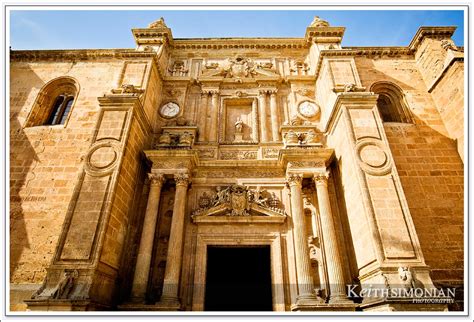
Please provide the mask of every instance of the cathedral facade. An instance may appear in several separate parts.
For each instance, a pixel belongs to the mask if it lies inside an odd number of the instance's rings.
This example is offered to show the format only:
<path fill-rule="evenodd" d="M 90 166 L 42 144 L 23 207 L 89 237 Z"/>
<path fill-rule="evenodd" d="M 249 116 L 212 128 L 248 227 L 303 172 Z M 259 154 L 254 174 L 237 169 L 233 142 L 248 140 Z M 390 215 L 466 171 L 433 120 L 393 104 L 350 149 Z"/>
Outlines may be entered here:
<path fill-rule="evenodd" d="M 345 28 L 333 26 L 316 16 L 302 38 L 231 38 L 175 39 L 163 19 L 133 31 L 136 49 L 10 51 L 10 310 L 241 311 L 429 311 L 462 310 L 464 267 L 464 52 L 450 39 L 456 27 L 421 27 L 407 47 L 341 47 Z"/>

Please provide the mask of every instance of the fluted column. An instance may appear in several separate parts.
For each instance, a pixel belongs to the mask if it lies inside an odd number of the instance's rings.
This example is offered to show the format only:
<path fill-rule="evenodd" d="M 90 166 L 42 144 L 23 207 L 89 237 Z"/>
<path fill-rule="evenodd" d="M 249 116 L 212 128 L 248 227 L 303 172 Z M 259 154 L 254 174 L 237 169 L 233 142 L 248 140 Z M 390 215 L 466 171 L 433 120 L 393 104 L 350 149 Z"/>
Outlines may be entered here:
<path fill-rule="evenodd" d="M 252 102 L 252 139 L 254 142 L 258 142 L 258 102 L 256 98 L 254 98 Z"/>
<path fill-rule="evenodd" d="M 314 175 L 314 179 L 317 191 L 317 195 L 320 213 L 322 237 L 324 242 L 324 251 L 326 255 L 328 275 L 330 290 L 330 298 L 329 303 L 353 303 L 347 298 L 346 294 L 341 253 L 337 241 L 336 224 L 331 209 L 328 188 L 328 180 L 329 172 L 319 173 Z"/>
<path fill-rule="evenodd" d="M 144 302 L 147 288 L 151 261 L 154 238 L 155 234 L 161 190 L 164 180 L 165 182 L 164 175 L 160 174 L 149 174 L 150 184 L 150 188 L 144 220 L 139 248 L 131 293 L 132 301 L 137 302 Z"/>
<path fill-rule="evenodd" d="M 276 96 L 277 90 L 273 90 L 271 91 L 270 92 L 270 106 L 272 133 L 272 141 L 277 142 L 275 141 L 279 141 L 279 133 L 278 114 Z"/>
<path fill-rule="evenodd" d="M 199 137 L 198 141 L 200 142 L 207 141 L 207 125 L 208 103 L 208 99 L 209 93 L 205 91 L 204 90 L 201 94 L 201 100 L 198 119 L 199 131 Z"/>
<path fill-rule="evenodd" d="M 267 91 L 263 90 L 259 92 L 259 100 L 260 120 L 260 126 L 261 132 L 260 139 L 261 137 L 261 142 L 268 142 L 267 124 L 266 119 L 267 119 L 266 106 L 266 97 Z"/>
<path fill-rule="evenodd" d="M 211 142 L 217 142 L 218 133 L 217 126 L 218 121 L 219 105 L 219 92 L 216 90 L 214 90 L 210 92 L 212 96 L 211 97 L 211 110 L 210 114 L 211 118 L 210 122 L 208 140 Z"/>
<path fill-rule="evenodd" d="M 172 220 L 169 241 L 163 288 L 163 290 L 160 302 L 173 307 L 179 308 L 180 304 L 178 296 L 179 287 L 179 280 L 182 262 L 183 237 L 183 233 L 185 214 L 185 210 L 187 198 L 187 192 L 189 180 L 188 174 L 175 174 L 176 190 L 175 194 Z"/>
<path fill-rule="evenodd" d="M 297 276 L 298 290 L 297 302 L 304 302 L 308 300 L 315 300 L 313 278 L 311 272 L 311 267 L 305 226 L 302 193 L 302 182 L 303 176 L 300 174 L 289 174 L 287 177 L 287 182 L 290 188 L 291 198 L 291 208 L 295 242 L 295 256 Z"/>

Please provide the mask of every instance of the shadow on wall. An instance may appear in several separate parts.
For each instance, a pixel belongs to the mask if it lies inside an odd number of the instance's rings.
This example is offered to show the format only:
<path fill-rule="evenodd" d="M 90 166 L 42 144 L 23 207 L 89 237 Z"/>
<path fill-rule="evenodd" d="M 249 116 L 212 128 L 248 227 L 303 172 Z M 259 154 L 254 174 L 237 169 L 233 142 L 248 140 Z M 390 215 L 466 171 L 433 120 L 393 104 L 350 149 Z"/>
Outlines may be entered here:
<path fill-rule="evenodd" d="M 29 263 L 22 261 L 22 255 L 26 249 L 31 249 L 30 240 L 28 234 L 26 222 L 32 220 L 39 219 L 36 217 L 35 207 L 42 201 L 37 198 L 44 198 L 44 196 L 35 195 L 35 191 L 30 186 L 30 182 L 38 177 L 35 171 L 37 164 L 41 162 L 37 151 L 42 151 L 42 142 L 37 141 L 32 143 L 24 132 L 20 119 L 24 117 L 26 120 L 27 112 L 31 107 L 29 104 L 25 106 L 28 97 L 33 89 L 42 87 L 45 83 L 28 67 L 23 69 L 18 73 L 12 73 L 10 83 L 11 87 L 10 100 L 10 220 L 10 283 L 33 283 L 37 282 L 34 275 L 28 275 L 20 269 L 22 266 Z M 31 211 L 25 214 L 24 205 L 27 202 L 31 204 Z M 23 84 L 25 78 L 27 78 L 29 82 Z M 14 77 L 18 75 L 18 80 Z"/>
<path fill-rule="evenodd" d="M 405 99 L 404 103 L 409 111 L 412 122 L 407 123 L 397 122 L 385 122 L 384 127 L 388 141 L 401 182 L 420 243 L 426 264 L 431 268 L 431 277 L 437 287 L 458 286 L 463 286 L 464 260 L 464 170 L 464 166 L 457 149 L 457 142 L 449 137 L 438 110 L 433 101 L 429 99 L 430 95 L 426 93 L 426 98 L 422 97 L 411 96 L 412 100 L 420 100 L 416 103 L 421 108 L 410 108 L 411 102 Z M 415 95 L 416 89 L 373 68 L 371 72 L 377 74 L 377 79 L 396 84 L 403 92 L 412 91 L 411 95 Z M 458 301 L 450 308 L 457 310 L 463 306 Z M 457 297 L 462 296 L 461 292 L 457 292 Z"/>

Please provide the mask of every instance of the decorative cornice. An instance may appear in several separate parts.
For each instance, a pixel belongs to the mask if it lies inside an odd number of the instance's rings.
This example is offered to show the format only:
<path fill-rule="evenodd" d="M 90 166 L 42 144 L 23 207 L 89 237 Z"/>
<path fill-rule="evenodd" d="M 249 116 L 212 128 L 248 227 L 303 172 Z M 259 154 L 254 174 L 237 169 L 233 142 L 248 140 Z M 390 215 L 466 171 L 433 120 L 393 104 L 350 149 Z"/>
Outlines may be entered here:
<path fill-rule="evenodd" d="M 345 27 L 332 27 L 328 26 L 326 27 L 308 27 L 306 31 L 305 38 L 306 42 L 328 42 L 330 39 L 330 42 L 341 42 L 343 35 L 344 35 Z"/>
<path fill-rule="evenodd" d="M 416 51 L 421 42 L 423 38 L 428 36 L 433 37 L 433 36 L 437 37 L 448 38 L 452 36 L 457 28 L 458 27 L 452 26 L 423 26 L 425 27 L 420 27 L 410 43 L 408 47 L 411 51 Z"/>
<path fill-rule="evenodd" d="M 346 48 L 334 50 L 320 50 L 320 58 L 317 65 L 315 71 L 316 79 L 319 74 L 324 58 L 341 57 L 362 57 L 385 56 L 390 57 L 409 56 L 413 55 L 413 51 L 407 47 L 346 47 Z"/>
<path fill-rule="evenodd" d="M 128 58 L 149 58 L 156 59 L 156 52 L 151 52 L 137 51 L 134 49 L 79 49 L 75 50 L 20 50 L 18 51 L 14 50 L 10 51 L 10 61 L 29 61 L 48 60 L 52 59 L 59 60 L 72 60 L 76 61 L 79 60 L 102 59 L 119 58 L 117 59 Z"/>
<path fill-rule="evenodd" d="M 158 28 L 142 28 L 132 29 L 133 35 L 137 44 L 173 44 L 173 39 L 171 29 L 164 27 Z"/>
<path fill-rule="evenodd" d="M 304 38 L 197 38 L 195 39 L 175 39 L 173 44 L 170 48 L 174 49 L 252 49 L 297 49 L 308 48 Z"/>

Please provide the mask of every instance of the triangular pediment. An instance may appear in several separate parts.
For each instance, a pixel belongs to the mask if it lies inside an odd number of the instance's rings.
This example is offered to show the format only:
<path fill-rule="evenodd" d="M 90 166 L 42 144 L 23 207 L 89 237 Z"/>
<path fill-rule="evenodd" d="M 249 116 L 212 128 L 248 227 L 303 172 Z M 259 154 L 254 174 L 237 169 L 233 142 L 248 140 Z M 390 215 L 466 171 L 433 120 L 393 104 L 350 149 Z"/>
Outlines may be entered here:
<path fill-rule="evenodd" d="M 225 221 L 226 222 L 232 221 L 241 222 L 283 222 L 286 217 L 283 209 L 274 206 L 276 200 L 269 200 L 262 197 L 262 191 L 257 191 L 251 190 L 244 186 L 237 185 L 233 185 L 228 187 L 218 189 L 214 196 L 210 197 L 206 195 L 206 199 L 203 206 L 195 210 L 192 216 L 193 222 Z"/>

